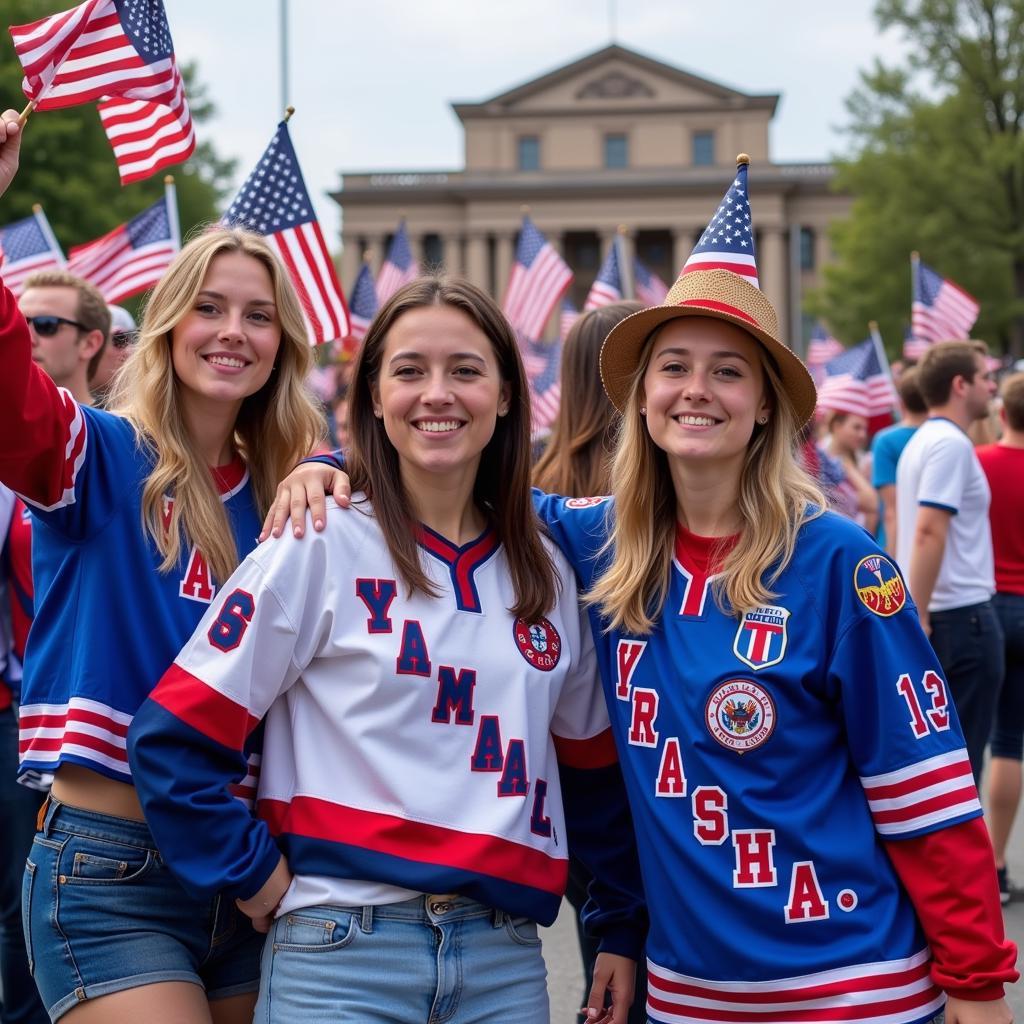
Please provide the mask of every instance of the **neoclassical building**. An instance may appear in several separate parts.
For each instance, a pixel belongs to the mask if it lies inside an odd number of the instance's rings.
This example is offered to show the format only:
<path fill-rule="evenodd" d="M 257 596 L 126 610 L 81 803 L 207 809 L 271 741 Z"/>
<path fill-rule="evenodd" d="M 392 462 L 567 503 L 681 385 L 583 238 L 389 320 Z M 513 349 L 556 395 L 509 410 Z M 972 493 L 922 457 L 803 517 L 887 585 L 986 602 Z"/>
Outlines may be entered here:
<path fill-rule="evenodd" d="M 463 274 L 501 299 L 508 280 L 524 208 L 577 274 L 570 296 L 580 306 L 617 230 L 647 266 L 671 283 L 718 204 L 733 174 L 737 153 L 751 156 L 750 184 L 761 285 L 780 312 L 783 328 L 799 346 L 809 328 L 800 310 L 803 290 L 818 283 L 821 267 L 829 257 L 827 226 L 849 211 L 849 199 L 830 190 L 834 169 L 827 163 L 775 163 L 769 153 L 769 126 L 780 96 L 745 94 L 617 45 L 609 46 L 482 102 L 452 104 L 464 130 L 464 169 L 444 172 L 388 171 L 342 175 L 342 188 L 331 195 L 343 209 L 341 276 L 346 291 L 351 289 L 364 256 L 378 269 L 400 216 L 405 216 L 414 251 L 425 265 L 441 265 Z"/>

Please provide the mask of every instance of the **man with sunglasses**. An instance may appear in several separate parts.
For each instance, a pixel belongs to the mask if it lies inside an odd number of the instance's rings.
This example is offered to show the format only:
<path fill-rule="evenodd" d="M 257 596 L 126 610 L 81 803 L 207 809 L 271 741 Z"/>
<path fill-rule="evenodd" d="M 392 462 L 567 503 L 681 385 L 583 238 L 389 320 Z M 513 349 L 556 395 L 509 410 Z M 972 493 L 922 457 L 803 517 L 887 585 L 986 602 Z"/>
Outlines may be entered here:
<path fill-rule="evenodd" d="M 111 328 L 108 342 L 102 351 L 94 372 L 90 375 L 89 386 L 92 393 L 94 404 L 102 408 L 106 408 L 114 375 L 130 354 L 138 338 L 137 326 L 130 312 L 122 306 L 112 305 L 108 307 L 111 317 Z"/>
<path fill-rule="evenodd" d="M 89 382 L 100 361 L 110 332 L 111 316 L 103 297 L 93 285 L 62 270 L 47 270 L 32 275 L 26 280 L 18 305 L 29 324 L 33 347 L 33 358 L 59 387 L 66 388 L 79 403 L 91 404 Z"/>
<path fill-rule="evenodd" d="M 23 502 L 0 484 L 0 583 L 6 584 L 5 636 L 0 637 L 0 750 L 0 910 L 0 983 L 3 993 L 0 1020 L 30 1024 L 44 1024 L 48 1019 L 28 970 L 21 923 L 21 878 L 34 833 L 36 813 L 44 795 L 17 784 L 18 742 L 17 703 L 24 644 L 32 617 L 33 593 L 31 570 L 31 516 Z M 30 326 L 34 359 L 59 386 L 67 389 L 80 404 L 92 404 L 88 383 L 104 354 L 112 317 L 101 294 L 93 285 L 62 270 L 38 272 L 27 279 L 18 305 Z"/>

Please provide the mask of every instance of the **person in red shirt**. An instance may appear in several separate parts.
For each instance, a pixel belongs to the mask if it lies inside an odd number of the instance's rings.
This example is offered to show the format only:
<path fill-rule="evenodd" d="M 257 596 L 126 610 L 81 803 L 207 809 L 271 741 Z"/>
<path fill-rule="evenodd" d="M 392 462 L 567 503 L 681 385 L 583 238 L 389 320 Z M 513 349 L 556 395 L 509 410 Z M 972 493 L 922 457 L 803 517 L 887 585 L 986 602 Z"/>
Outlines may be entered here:
<path fill-rule="evenodd" d="M 1024 506 L 1024 372 L 1009 376 L 1003 383 L 1000 416 L 1004 432 L 1000 442 L 975 449 L 987 478 L 992 496 L 990 514 L 995 565 L 996 594 L 993 600 L 1005 634 L 1006 673 L 999 697 L 990 743 L 990 754 L 988 815 L 1003 904 L 1024 896 L 1024 890 L 1013 885 L 1007 874 L 1006 849 L 1021 795 L 1024 751 L 1024 536 L 1020 511 Z"/>

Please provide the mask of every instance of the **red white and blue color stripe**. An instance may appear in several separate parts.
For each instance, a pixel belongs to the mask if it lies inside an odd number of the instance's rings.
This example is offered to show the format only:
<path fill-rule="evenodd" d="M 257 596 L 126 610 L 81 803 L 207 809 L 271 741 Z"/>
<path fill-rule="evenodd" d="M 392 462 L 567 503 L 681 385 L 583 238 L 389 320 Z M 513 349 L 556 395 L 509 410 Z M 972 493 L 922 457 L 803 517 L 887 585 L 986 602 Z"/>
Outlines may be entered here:
<path fill-rule="evenodd" d="M 419 277 L 419 268 L 412 251 L 404 218 L 400 223 L 389 245 L 387 253 L 376 282 L 378 305 L 382 305 L 398 290 Z"/>
<path fill-rule="evenodd" d="M 511 324 L 521 338 L 536 339 L 543 337 L 545 328 L 552 311 L 573 280 L 573 273 L 551 244 L 528 216 L 524 216 L 509 282 L 503 303 L 503 309 Z"/>
<path fill-rule="evenodd" d="M 362 341 L 379 307 L 378 299 L 372 270 L 368 262 L 363 262 L 350 296 L 349 306 L 351 338 L 358 342 Z"/>
<path fill-rule="evenodd" d="M 912 326 L 914 338 L 930 344 L 946 340 L 963 340 L 968 338 L 980 312 L 980 305 L 975 298 L 951 280 L 943 277 L 930 267 L 918 259 L 912 259 Z"/>
<path fill-rule="evenodd" d="M 759 285 L 755 254 L 755 244 L 747 184 L 748 166 L 742 162 L 737 168 L 735 177 L 717 210 L 683 267 L 681 274 L 701 270 L 726 269 L 744 277 L 755 286 Z"/>
<path fill-rule="evenodd" d="M 634 286 L 636 298 L 646 306 L 654 306 L 663 304 L 667 295 L 669 287 L 658 275 L 647 267 L 639 258 L 635 258 L 633 263 L 634 273 Z"/>
<path fill-rule="evenodd" d="M 891 413 L 896 404 L 896 395 L 888 365 L 883 365 L 878 353 L 878 345 L 874 339 L 869 338 L 825 364 L 825 378 L 819 389 L 818 404 L 820 408 L 859 415 L 869 419 Z"/>
<path fill-rule="evenodd" d="M 312 345 L 346 338 L 350 332 L 348 309 L 303 177 L 286 122 L 281 121 L 268 147 L 224 215 L 225 222 L 244 226 L 263 235 L 281 259 L 300 298 L 307 324 L 307 335 Z"/>
<path fill-rule="evenodd" d="M 5 285 L 16 295 L 20 295 L 25 279 L 38 271 L 62 268 L 65 264 L 64 256 L 44 214 L 42 207 L 37 204 L 31 216 L 0 228 L 0 270 Z"/>
<path fill-rule="evenodd" d="M 584 312 L 621 301 L 624 295 L 624 291 L 621 272 L 620 236 L 616 235 L 612 243 L 587 296 L 584 306 Z"/>

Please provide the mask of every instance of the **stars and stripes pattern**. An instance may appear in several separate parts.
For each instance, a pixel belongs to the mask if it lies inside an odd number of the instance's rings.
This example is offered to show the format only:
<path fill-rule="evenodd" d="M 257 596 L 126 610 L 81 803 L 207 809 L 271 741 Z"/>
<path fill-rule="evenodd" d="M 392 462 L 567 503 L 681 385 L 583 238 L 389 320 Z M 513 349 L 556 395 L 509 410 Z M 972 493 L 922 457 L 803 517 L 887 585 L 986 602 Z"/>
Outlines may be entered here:
<path fill-rule="evenodd" d="M 101 102 L 98 107 L 101 122 L 113 150 L 122 185 L 143 179 L 162 169 L 187 160 L 195 148 L 195 134 L 184 94 L 183 84 L 179 77 L 173 98 L 168 104 L 149 101 L 117 98 Z"/>
<path fill-rule="evenodd" d="M 168 184 L 163 198 L 124 224 L 98 239 L 70 249 L 67 270 L 97 286 L 107 304 L 116 304 L 157 284 L 180 248 L 175 190 L 173 184 Z"/>
<path fill-rule="evenodd" d="M 36 203 L 31 216 L 0 228 L 0 273 L 6 286 L 18 297 L 21 293 L 24 282 L 31 274 L 48 269 L 59 269 L 65 266 L 64 255 L 52 231 L 41 206 Z"/>
<path fill-rule="evenodd" d="M 533 223 L 529 216 L 524 216 L 512 269 L 503 304 L 503 310 L 514 328 L 521 337 L 532 339 L 541 337 L 550 314 L 573 280 L 573 273 L 543 234 Z"/>
<path fill-rule="evenodd" d="M 909 326 L 905 328 L 902 352 L 904 359 L 910 361 L 917 361 L 921 359 L 933 343 L 926 340 L 914 337 L 913 327 Z"/>
<path fill-rule="evenodd" d="M 748 165 L 742 161 L 738 166 L 735 177 L 717 210 L 682 269 L 683 274 L 700 270 L 725 269 L 743 276 L 755 286 L 759 287 L 755 255 L 754 235 L 747 187 Z"/>
<path fill-rule="evenodd" d="M 844 347 L 827 329 L 824 324 L 818 322 L 812 331 L 808 345 L 806 363 L 809 369 L 814 370 L 821 367 L 844 352 Z"/>
<path fill-rule="evenodd" d="M 617 235 L 612 243 L 586 298 L 584 305 L 584 312 L 621 301 L 624 295 L 624 291 L 621 272 L 620 247 L 620 239 Z"/>
<path fill-rule="evenodd" d="M 885 774 L 860 779 L 877 832 L 884 836 L 906 836 L 932 830 L 938 822 L 951 823 L 977 815 L 981 810 L 967 750 L 960 748 Z"/>
<path fill-rule="evenodd" d="M 634 285 L 636 298 L 646 306 L 654 306 L 664 304 L 669 288 L 668 284 L 664 281 L 637 258 L 634 258 L 633 264 L 634 274 Z"/>
<path fill-rule="evenodd" d="M 968 338 L 980 312 L 980 305 L 974 297 L 950 280 L 942 276 L 918 259 L 912 258 L 912 328 L 915 339 L 929 343 L 947 340 L 963 340 Z"/>
<path fill-rule="evenodd" d="M 560 384 L 561 342 L 550 345 L 530 343 L 528 347 L 534 360 L 541 368 L 530 381 L 531 419 L 531 433 L 534 438 L 543 436 L 549 432 L 559 412 L 561 388 Z"/>
<path fill-rule="evenodd" d="M 823 409 L 859 415 L 869 419 L 890 414 L 896 403 L 896 395 L 889 370 L 880 357 L 876 341 L 871 337 L 847 350 L 824 365 L 825 377 L 819 389 L 818 406 Z"/>
<path fill-rule="evenodd" d="M 567 298 L 563 298 L 561 302 L 561 307 L 559 325 L 559 337 L 561 341 L 564 341 L 572 327 L 581 315 L 579 310 L 574 305 L 571 300 Z"/>
<path fill-rule="evenodd" d="M 314 345 L 347 338 L 350 332 L 349 314 L 338 278 L 306 187 L 286 122 L 281 121 L 268 147 L 224 214 L 224 222 L 243 226 L 263 235 L 282 261 L 297 292 L 305 315 L 308 340 Z"/>
<path fill-rule="evenodd" d="M 405 221 L 401 220 L 389 245 L 385 260 L 381 267 L 376 284 L 378 306 L 383 305 L 396 292 L 419 276 L 419 268 L 412 252 Z"/>
<path fill-rule="evenodd" d="M 100 113 L 124 182 L 137 180 L 187 158 L 195 148 L 194 133 L 162 0 L 88 0 L 73 9 L 10 30 L 16 52 L 24 70 L 23 91 L 43 111 L 102 99 Z"/>
<path fill-rule="evenodd" d="M 349 304 L 351 338 L 358 343 L 362 341 L 379 307 L 373 272 L 368 262 L 364 261 L 350 295 Z"/>

